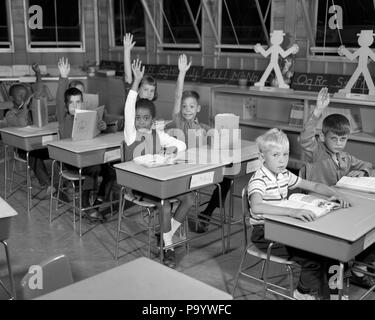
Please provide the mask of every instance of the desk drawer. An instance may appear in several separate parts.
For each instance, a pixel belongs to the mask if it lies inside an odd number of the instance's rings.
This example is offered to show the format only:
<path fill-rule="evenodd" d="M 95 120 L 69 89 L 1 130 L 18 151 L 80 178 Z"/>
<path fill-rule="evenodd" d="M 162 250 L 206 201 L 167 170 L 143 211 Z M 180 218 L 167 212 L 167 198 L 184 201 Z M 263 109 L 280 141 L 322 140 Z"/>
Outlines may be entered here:
<path fill-rule="evenodd" d="M 21 137 L 11 134 L 4 132 L 1 133 L 1 134 L 4 144 L 22 149 L 22 150 L 29 151 L 46 148 L 47 144 L 47 142 L 53 141 L 58 139 L 57 133 L 53 134 L 44 135 L 31 137 Z"/>
<path fill-rule="evenodd" d="M 166 199 L 180 195 L 190 191 L 196 190 L 201 188 L 207 186 L 207 184 L 194 188 L 190 188 L 190 184 L 192 175 L 188 175 L 166 181 L 157 180 L 141 175 L 127 171 L 116 168 L 117 184 L 128 187 L 133 189 L 156 197 L 162 199 Z M 214 172 L 213 183 L 220 183 L 223 179 L 223 172 L 222 167 L 204 171 L 197 174 L 202 174 L 210 172 Z"/>

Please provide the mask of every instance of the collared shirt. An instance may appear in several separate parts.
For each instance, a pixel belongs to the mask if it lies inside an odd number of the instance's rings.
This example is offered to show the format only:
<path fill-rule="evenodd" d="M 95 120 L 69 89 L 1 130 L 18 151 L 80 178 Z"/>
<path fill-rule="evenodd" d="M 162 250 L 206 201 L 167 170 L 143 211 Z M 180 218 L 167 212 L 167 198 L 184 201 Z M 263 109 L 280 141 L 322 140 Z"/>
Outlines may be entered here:
<path fill-rule="evenodd" d="M 297 187 L 300 183 L 303 180 L 288 170 L 284 170 L 284 171 L 276 175 L 273 173 L 263 165 L 262 167 L 255 172 L 249 182 L 247 191 L 249 203 L 250 201 L 250 196 L 255 193 L 259 193 L 261 195 L 264 202 L 280 201 L 281 200 L 287 199 L 289 189 L 293 189 Z M 261 215 L 257 215 L 251 214 L 250 222 L 254 225 L 257 224 L 264 224 L 264 219 Z"/>

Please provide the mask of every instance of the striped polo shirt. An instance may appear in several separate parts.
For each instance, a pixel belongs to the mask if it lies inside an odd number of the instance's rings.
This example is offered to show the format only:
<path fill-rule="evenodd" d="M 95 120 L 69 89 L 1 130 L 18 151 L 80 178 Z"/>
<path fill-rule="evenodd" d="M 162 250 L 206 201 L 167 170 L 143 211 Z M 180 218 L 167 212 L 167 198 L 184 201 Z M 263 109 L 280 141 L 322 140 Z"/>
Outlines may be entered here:
<path fill-rule="evenodd" d="M 248 199 L 250 203 L 250 196 L 255 193 L 261 194 L 264 202 L 278 201 L 287 199 L 288 193 L 288 189 L 293 189 L 297 187 L 300 183 L 302 179 L 294 174 L 288 170 L 283 171 L 283 172 L 276 175 L 273 173 L 263 165 L 263 166 L 254 173 L 248 184 Z M 259 224 L 264 224 L 264 219 L 261 215 L 257 215 L 251 214 L 250 222 L 252 225 Z"/>

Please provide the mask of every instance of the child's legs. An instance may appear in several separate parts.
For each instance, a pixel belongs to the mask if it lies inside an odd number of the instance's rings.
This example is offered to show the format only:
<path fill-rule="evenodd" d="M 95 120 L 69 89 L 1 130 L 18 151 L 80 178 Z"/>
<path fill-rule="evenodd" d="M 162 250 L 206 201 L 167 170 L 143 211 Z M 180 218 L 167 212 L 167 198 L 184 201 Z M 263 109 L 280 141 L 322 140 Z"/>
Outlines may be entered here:
<path fill-rule="evenodd" d="M 161 203 L 160 200 L 154 203 L 157 205 L 159 212 L 159 218 L 160 220 L 161 216 L 163 221 L 159 221 L 160 225 L 162 222 L 163 226 L 163 233 L 166 233 L 170 231 L 171 229 L 171 208 L 170 203 L 168 200 L 164 200 L 164 203 L 162 207 Z"/>
<path fill-rule="evenodd" d="M 42 150 L 37 150 L 30 152 L 29 157 L 30 166 L 38 180 L 39 184 L 43 187 L 48 186 L 50 183 L 50 177 L 48 173 L 48 171 L 45 165 L 44 160 L 50 159 L 49 158 L 48 149 L 40 149 Z"/>
<path fill-rule="evenodd" d="M 214 210 L 220 206 L 219 195 L 219 187 L 216 187 L 212 195 L 206 208 L 202 213 L 208 217 L 211 217 Z M 220 183 L 221 189 L 222 204 L 224 205 L 227 194 L 230 189 L 231 183 L 231 179 L 226 178 L 224 177 L 223 181 Z"/>
<path fill-rule="evenodd" d="M 363 262 L 367 264 L 374 265 L 374 269 L 375 269 L 375 246 L 373 243 L 372 245 L 358 255 L 357 255 L 355 260 L 360 261 L 358 262 Z M 371 272 L 374 272 L 374 270 L 368 270 Z"/>
<path fill-rule="evenodd" d="M 101 175 L 103 179 L 100 185 L 98 193 L 98 197 L 102 197 L 104 200 L 108 200 L 110 192 L 116 180 L 116 173 L 114 168 L 109 164 L 103 164 L 102 167 Z"/>
<path fill-rule="evenodd" d="M 86 176 L 85 177 L 85 179 L 83 183 L 82 188 L 83 191 L 87 190 L 91 190 L 95 189 L 95 185 L 94 184 L 100 174 L 101 170 L 101 166 L 99 165 L 95 165 L 93 166 L 87 167 L 82 169 L 82 175 Z"/>
<path fill-rule="evenodd" d="M 180 200 L 180 204 L 175 213 L 174 218 L 176 220 L 181 223 L 183 222 L 190 209 L 190 208 L 194 206 L 195 202 L 194 194 L 191 192 L 188 193 L 177 197 L 178 200 Z"/>

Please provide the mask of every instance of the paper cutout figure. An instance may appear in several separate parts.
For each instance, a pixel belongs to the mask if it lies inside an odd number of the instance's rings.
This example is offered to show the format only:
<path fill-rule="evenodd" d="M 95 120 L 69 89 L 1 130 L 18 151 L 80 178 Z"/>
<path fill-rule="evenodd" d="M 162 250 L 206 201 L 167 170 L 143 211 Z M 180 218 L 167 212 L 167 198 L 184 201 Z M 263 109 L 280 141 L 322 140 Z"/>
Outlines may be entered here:
<path fill-rule="evenodd" d="M 277 80 L 279 88 L 289 88 L 289 85 L 285 83 L 285 82 L 278 63 L 279 55 L 283 58 L 285 58 L 291 54 L 295 54 L 298 52 L 299 48 L 297 44 L 295 44 L 286 51 L 282 49 L 281 44 L 283 40 L 285 33 L 281 30 L 274 30 L 271 34 L 270 43 L 271 41 L 271 46 L 265 51 L 259 43 L 254 46 L 254 51 L 261 54 L 265 57 L 271 54 L 270 62 L 268 66 L 262 76 L 259 82 L 255 83 L 254 85 L 259 87 L 264 86 L 267 79 L 272 71 L 274 70 Z"/>
<path fill-rule="evenodd" d="M 347 49 L 343 45 L 338 48 L 338 54 L 341 56 L 345 56 L 352 61 L 358 57 L 358 64 L 357 68 L 354 72 L 350 79 L 347 83 L 344 89 L 340 89 L 339 92 L 342 93 L 350 94 L 352 88 L 362 72 L 365 81 L 369 90 L 369 95 L 375 95 L 375 87 L 370 74 L 367 66 L 369 58 L 375 61 L 375 54 L 370 47 L 374 41 L 374 35 L 373 30 L 361 30 L 361 34 L 357 34 L 358 38 L 359 49 L 352 53 Z"/>

